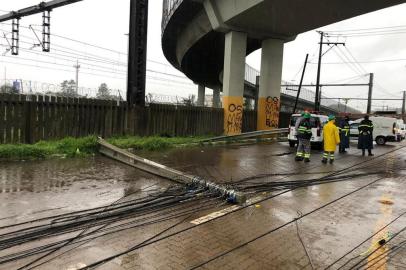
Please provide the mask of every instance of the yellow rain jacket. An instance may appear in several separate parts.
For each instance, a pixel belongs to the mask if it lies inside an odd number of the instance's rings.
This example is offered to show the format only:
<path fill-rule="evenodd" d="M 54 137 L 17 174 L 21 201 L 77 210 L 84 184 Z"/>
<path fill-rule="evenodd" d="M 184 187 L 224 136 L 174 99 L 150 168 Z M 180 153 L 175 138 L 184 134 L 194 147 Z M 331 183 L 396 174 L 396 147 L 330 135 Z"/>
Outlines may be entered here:
<path fill-rule="evenodd" d="M 336 147 L 340 142 L 339 132 L 337 126 L 332 122 L 334 121 L 330 121 L 324 126 L 323 130 L 324 150 L 324 151 L 329 152 L 334 152 L 336 149 Z"/>

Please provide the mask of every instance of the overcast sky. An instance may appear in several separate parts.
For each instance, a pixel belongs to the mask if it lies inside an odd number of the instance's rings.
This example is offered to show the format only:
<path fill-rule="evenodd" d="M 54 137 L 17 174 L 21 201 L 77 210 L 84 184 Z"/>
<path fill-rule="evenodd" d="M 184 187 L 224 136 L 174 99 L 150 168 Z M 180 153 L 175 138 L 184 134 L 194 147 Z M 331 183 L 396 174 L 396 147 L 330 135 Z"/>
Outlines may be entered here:
<path fill-rule="evenodd" d="M 129 0 L 85 0 L 78 3 L 57 9 L 52 12 L 51 33 L 58 35 L 51 38 L 51 54 L 42 53 L 38 46 L 34 46 L 37 42 L 34 32 L 27 27 L 32 24 L 36 34 L 41 37 L 40 26 L 42 22 L 41 14 L 21 19 L 21 50 L 19 56 L 11 56 L 9 52 L 3 57 L 8 45 L 6 38 L 0 38 L 0 80 L 9 79 L 20 79 L 31 82 L 38 88 L 52 87 L 64 80 L 75 78 L 75 63 L 77 58 L 81 64 L 79 86 L 95 90 L 103 81 L 113 88 L 125 91 L 126 79 L 126 58 L 129 9 Z M 346 42 L 346 48 L 342 47 L 330 50 L 323 58 L 322 83 L 337 82 L 352 82 L 357 83 L 368 82 L 367 76 L 352 81 L 345 79 L 371 72 L 375 73 L 375 97 L 401 98 L 401 91 L 406 90 L 406 11 L 406 5 L 400 5 L 324 27 L 323 30 L 334 30 L 363 29 L 399 26 L 395 34 L 390 34 L 342 38 L 331 38 L 332 41 Z M 162 0 L 150 0 L 148 47 L 148 65 L 147 92 L 185 96 L 196 93 L 196 87 L 190 81 L 178 77 L 181 73 L 170 67 L 162 53 L 160 40 L 161 28 Z M 305 83 L 316 83 L 316 67 L 319 36 L 314 30 L 298 36 L 296 40 L 285 45 L 283 80 L 299 82 L 301 69 L 306 53 L 309 53 L 311 62 L 306 73 Z M 323 88 L 323 94 L 332 97 L 367 97 L 367 87 L 342 87 L 340 88 Z M 15 10 L 39 3 L 39 0 L 2 0 L 0 7 L 1 15 L 6 11 Z M 348 67 L 339 56 L 341 52 L 348 56 L 353 55 L 358 61 L 363 62 L 362 67 Z M 247 62 L 254 67 L 260 69 L 260 50 L 247 57 Z M 1 36 L 5 33 L 10 40 L 11 25 L 0 24 Z M 380 101 L 374 102 L 374 106 L 396 105 L 400 106 L 400 102 Z M 363 109 L 365 102 L 350 101 L 350 105 Z M 99 49 L 83 43 L 98 45 L 111 50 Z M 73 39 L 85 43 L 72 41 L 65 38 Z M 177 76 L 169 76 L 162 73 L 169 73 Z M 387 62 L 369 63 L 381 60 Z"/>

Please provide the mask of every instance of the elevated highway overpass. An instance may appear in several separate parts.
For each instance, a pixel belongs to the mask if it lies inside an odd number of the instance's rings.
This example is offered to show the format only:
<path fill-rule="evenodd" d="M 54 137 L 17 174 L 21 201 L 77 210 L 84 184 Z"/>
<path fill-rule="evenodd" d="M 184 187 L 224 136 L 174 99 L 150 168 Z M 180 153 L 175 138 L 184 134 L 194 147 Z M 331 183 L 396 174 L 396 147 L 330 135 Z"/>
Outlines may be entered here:
<path fill-rule="evenodd" d="M 164 0 L 163 7 L 162 30 L 162 45 L 164 54 L 169 62 L 197 84 L 222 91 L 225 123 L 238 118 L 236 107 L 242 107 L 244 92 L 247 87 L 247 83 L 244 79 L 245 67 L 245 57 L 255 50 L 262 48 L 261 76 L 259 82 L 257 126 L 259 130 L 270 129 L 278 127 L 279 112 L 281 108 L 281 80 L 284 43 L 294 40 L 298 34 L 330 24 L 360 15 L 406 2 L 405 0 L 310 0 L 306 1 L 288 0 Z M 236 134 L 241 130 L 229 131 L 225 130 L 226 134 Z"/>

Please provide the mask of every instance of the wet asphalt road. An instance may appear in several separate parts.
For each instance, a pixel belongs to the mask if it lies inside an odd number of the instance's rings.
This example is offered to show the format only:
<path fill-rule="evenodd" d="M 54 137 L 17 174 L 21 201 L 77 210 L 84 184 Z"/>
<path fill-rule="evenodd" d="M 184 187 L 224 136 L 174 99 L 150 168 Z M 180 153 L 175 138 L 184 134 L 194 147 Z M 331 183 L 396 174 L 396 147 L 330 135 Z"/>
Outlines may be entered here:
<path fill-rule="evenodd" d="M 117 254 L 160 233 L 155 242 L 136 249 L 95 268 L 104 269 L 208 269 L 324 269 L 330 265 L 334 269 L 406 269 L 406 253 L 402 244 L 406 236 L 402 230 L 406 225 L 406 216 L 402 216 L 386 228 L 382 228 L 406 211 L 406 170 L 405 144 L 392 144 L 374 149 L 376 156 L 361 158 L 358 150 L 352 148 L 346 155 L 338 155 L 334 165 L 320 164 L 321 152 L 313 151 L 311 164 L 294 162 L 294 151 L 285 143 L 272 143 L 220 147 L 200 147 L 188 149 L 177 149 L 156 153 L 140 153 L 145 157 L 194 175 L 245 190 L 251 198 L 262 198 L 263 201 L 241 208 L 232 208 L 221 200 L 208 198 L 167 207 L 156 212 L 158 216 L 166 216 L 177 211 L 191 210 L 187 215 L 170 218 L 163 221 L 127 229 L 99 237 L 82 245 L 78 244 L 62 248 L 44 259 L 56 258 L 33 269 L 78 269 L 112 255 Z M 6 226 L 30 220 L 108 205 L 127 195 L 135 199 L 147 196 L 151 191 L 162 190 L 172 185 L 169 181 L 144 173 L 102 157 L 98 156 L 90 159 L 60 160 L 29 162 L 0 162 L 0 226 Z M 332 174 L 337 174 L 337 180 L 346 177 L 347 181 L 334 182 L 289 190 L 271 191 L 265 183 L 312 179 Z M 63 239 L 67 234 L 31 242 L 1 250 L 0 261 L 8 256 Z M 0 269 L 17 269 L 42 255 L 36 255 L 0 265 Z M 213 213 L 225 208 L 230 214 L 212 219 Z M 192 222 L 207 215 L 206 223 L 198 224 Z M 2 229 L 0 240 L 14 228 Z M 111 227 L 127 221 L 121 221 L 107 225 Z M 130 217 L 129 221 L 138 222 L 137 217 Z"/>

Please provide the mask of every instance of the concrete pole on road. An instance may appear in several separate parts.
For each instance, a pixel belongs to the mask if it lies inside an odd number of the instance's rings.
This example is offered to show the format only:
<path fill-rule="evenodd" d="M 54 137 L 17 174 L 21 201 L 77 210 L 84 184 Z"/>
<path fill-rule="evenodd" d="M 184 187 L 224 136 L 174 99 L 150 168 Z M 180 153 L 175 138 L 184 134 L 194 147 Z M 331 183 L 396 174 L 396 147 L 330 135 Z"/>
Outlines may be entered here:
<path fill-rule="evenodd" d="M 259 86 L 259 94 L 257 118 L 257 130 L 268 130 L 279 127 L 280 97 L 282 74 L 284 40 L 269 39 L 262 42 L 262 48 L 261 71 Z"/>
<path fill-rule="evenodd" d="M 406 91 L 403 91 L 403 95 L 402 106 L 402 116 L 403 118 L 406 112 Z"/>
<path fill-rule="evenodd" d="M 243 101 L 245 66 L 245 60 L 247 44 L 247 35 L 248 34 L 234 31 L 230 31 L 225 36 L 224 74 L 223 75 L 223 97 L 224 119 L 224 135 L 234 135 L 241 134 L 242 128 L 243 105 Z"/>
<path fill-rule="evenodd" d="M 198 93 L 197 106 L 202 106 L 202 107 L 204 106 L 205 96 L 205 86 L 203 85 L 198 85 Z"/>

